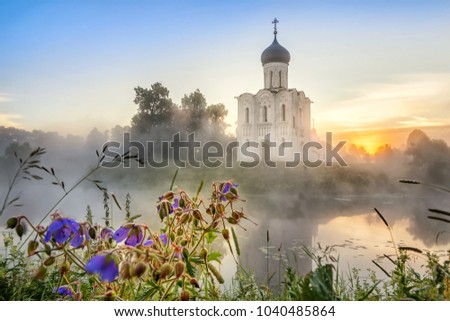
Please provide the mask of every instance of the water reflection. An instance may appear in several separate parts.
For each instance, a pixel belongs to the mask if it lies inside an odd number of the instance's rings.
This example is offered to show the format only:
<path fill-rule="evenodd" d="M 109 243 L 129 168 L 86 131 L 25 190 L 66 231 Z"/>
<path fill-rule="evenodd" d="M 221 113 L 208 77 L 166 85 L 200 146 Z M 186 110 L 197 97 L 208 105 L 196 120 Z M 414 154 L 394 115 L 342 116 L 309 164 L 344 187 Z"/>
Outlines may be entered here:
<path fill-rule="evenodd" d="M 269 274 L 271 287 L 279 285 L 283 279 L 283 271 L 287 264 L 301 273 L 308 273 L 313 267 L 313 261 L 305 255 L 302 247 L 314 248 L 320 253 L 319 247 L 333 246 L 333 256 L 338 259 L 341 272 L 349 273 L 352 268 L 361 269 L 361 275 L 367 275 L 367 269 L 373 269 L 380 278 L 386 276 L 371 261 L 375 260 L 388 269 L 393 268 L 386 256 L 395 258 L 395 250 L 388 229 L 373 210 L 373 206 L 379 208 L 388 222 L 393 232 L 395 242 L 397 246 L 410 246 L 432 251 L 441 256 L 446 256 L 447 246 L 450 240 L 450 225 L 438 223 L 427 218 L 429 207 L 450 208 L 445 198 L 396 195 L 377 197 L 325 197 L 320 196 L 311 198 L 280 196 L 267 197 L 252 195 L 247 197 L 246 210 L 258 223 L 258 227 L 251 227 L 244 235 L 241 263 L 247 268 L 254 270 L 258 281 L 266 284 Z M 411 253 L 418 268 L 425 263 L 423 256 Z M 270 237 L 269 243 L 266 242 L 266 231 L 269 231 Z M 268 266 L 266 260 L 269 256 Z"/>

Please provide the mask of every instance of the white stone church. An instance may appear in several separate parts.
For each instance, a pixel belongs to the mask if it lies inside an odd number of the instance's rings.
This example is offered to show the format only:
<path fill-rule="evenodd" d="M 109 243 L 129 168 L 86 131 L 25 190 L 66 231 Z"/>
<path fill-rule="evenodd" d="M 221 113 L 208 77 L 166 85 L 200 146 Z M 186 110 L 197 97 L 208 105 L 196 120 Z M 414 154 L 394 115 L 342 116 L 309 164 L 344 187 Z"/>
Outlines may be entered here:
<path fill-rule="evenodd" d="M 238 105 L 237 139 L 240 146 L 248 142 L 259 142 L 259 149 L 252 149 L 262 157 L 263 150 L 260 145 L 265 139 L 266 135 L 270 133 L 270 141 L 276 142 L 276 148 L 271 148 L 271 160 L 292 160 L 293 152 L 301 152 L 303 144 L 310 140 L 311 130 L 311 115 L 310 110 L 311 100 L 305 96 L 304 92 L 288 86 L 288 70 L 290 59 L 290 52 L 277 42 L 277 20 L 273 20 L 274 28 L 274 39 L 271 45 L 262 52 L 261 59 L 264 77 L 264 87 L 255 94 L 244 93 L 237 97 Z M 284 142 L 291 142 L 294 147 L 285 149 L 284 156 L 279 155 L 279 146 Z M 238 160 L 246 160 L 245 155 L 239 154 Z"/>

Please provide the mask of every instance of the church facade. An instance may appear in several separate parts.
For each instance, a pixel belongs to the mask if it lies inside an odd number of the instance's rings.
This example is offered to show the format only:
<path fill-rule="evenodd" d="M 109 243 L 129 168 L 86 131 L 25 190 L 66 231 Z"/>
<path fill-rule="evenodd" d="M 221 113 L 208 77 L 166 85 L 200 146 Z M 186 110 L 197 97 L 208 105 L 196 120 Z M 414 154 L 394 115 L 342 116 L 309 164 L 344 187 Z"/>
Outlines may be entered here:
<path fill-rule="evenodd" d="M 276 18 L 274 22 L 274 38 L 272 44 L 263 51 L 261 57 L 264 85 L 256 94 L 244 93 L 237 97 L 238 105 L 237 138 L 240 146 L 254 142 L 258 143 L 258 147 L 247 149 L 263 157 L 264 150 L 261 144 L 265 141 L 275 142 L 275 147 L 270 148 L 271 161 L 293 160 L 293 152 L 301 152 L 304 144 L 310 140 L 311 132 L 311 101 L 304 92 L 288 86 L 288 73 L 290 58 L 290 52 L 279 44 L 277 38 Z M 243 161 L 249 158 L 241 152 L 237 159 Z"/>

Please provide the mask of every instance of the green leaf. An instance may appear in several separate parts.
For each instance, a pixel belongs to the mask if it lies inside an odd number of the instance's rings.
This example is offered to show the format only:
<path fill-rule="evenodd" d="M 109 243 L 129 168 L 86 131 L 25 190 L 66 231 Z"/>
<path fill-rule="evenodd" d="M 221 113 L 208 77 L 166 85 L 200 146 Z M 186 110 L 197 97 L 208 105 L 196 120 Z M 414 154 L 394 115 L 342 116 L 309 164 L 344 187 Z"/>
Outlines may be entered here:
<path fill-rule="evenodd" d="M 208 262 L 213 261 L 217 261 L 218 263 L 222 263 L 221 262 L 220 258 L 223 256 L 220 252 L 216 251 L 214 252 L 212 252 L 208 254 L 207 259 Z"/>
<path fill-rule="evenodd" d="M 217 232 L 211 231 L 209 231 L 209 232 L 205 234 L 205 239 L 207 243 L 208 244 L 212 244 L 213 242 L 217 237 Z"/>

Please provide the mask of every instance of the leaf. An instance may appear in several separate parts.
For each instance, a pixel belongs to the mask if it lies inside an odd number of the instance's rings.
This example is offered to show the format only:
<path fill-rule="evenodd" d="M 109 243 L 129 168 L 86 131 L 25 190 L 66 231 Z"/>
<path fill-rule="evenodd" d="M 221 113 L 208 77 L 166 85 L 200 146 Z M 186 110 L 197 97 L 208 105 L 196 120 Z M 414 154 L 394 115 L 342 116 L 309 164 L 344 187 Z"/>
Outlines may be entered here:
<path fill-rule="evenodd" d="M 178 174 L 179 169 L 178 167 L 172 179 L 171 184 L 169 190 L 170 191 L 172 191 L 176 178 Z"/>
<path fill-rule="evenodd" d="M 205 234 L 205 239 L 207 243 L 207 244 L 211 244 L 218 236 L 217 235 L 217 230 L 213 231 L 210 231 Z"/>
<path fill-rule="evenodd" d="M 436 220 L 448 223 L 450 223 L 450 220 L 449 219 L 445 219 L 440 217 L 430 216 L 426 216 L 430 219 Z"/>
<path fill-rule="evenodd" d="M 449 216 L 450 216 L 450 212 L 444 211 L 445 210 L 435 209 L 427 209 L 431 212 L 444 215 Z"/>
<path fill-rule="evenodd" d="M 196 202 L 201 191 L 203 187 L 204 183 L 204 181 L 202 180 L 197 190 L 196 195 L 194 199 L 194 202 Z"/>
<path fill-rule="evenodd" d="M 122 209 L 114 193 L 111 193 L 113 199 L 115 203 L 120 210 L 122 210 Z"/>
<path fill-rule="evenodd" d="M 128 222 L 131 222 L 142 216 L 143 215 L 137 215 L 130 217 L 128 220 Z"/>
<path fill-rule="evenodd" d="M 10 201 L 8 202 L 7 206 L 8 206 L 19 200 L 21 198 L 18 196 L 16 197 Z"/>
<path fill-rule="evenodd" d="M 239 257 L 240 255 L 240 248 L 238 240 L 237 235 L 233 227 L 231 227 L 232 235 L 235 246 L 236 252 Z"/>
<path fill-rule="evenodd" d="M 207 257 L 207 261 L 209 262 L 211 261 L 215 261 L 219 263 L 221 263 L 220 257 L 221 259 L 222 255 L 220 252 L 216 251 L 215 251 L 210 253 L 209 253 Z"/>

